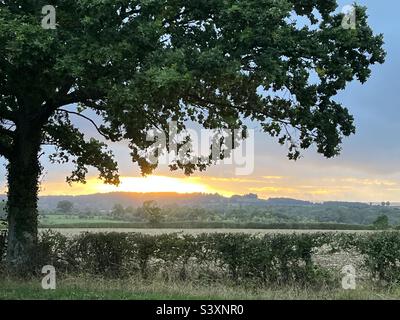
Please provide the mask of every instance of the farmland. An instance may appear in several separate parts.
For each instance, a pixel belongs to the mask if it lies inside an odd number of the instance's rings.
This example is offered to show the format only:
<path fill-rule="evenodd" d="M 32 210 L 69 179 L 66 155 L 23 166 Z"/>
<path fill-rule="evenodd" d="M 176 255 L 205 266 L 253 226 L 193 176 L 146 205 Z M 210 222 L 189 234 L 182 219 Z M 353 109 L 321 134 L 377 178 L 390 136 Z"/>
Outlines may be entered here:
<path fill-rule="evenodd" d="M 120 223 L 121 221 L 111 219 L 106 217 L 100 216 L 96 216 L 90 217 L 75 215 L 48 215 L 41 217 L 40 222 L 42 225 L 46 225 L 50 226 L 55 225 L 61 225 L 84 224 L 97 224 L 101 223 L 105 224 L 109 224 L 111 225 L 116 223 Z"/>
<path fill-rule="evenodd" d="M 25 281 L 5 274 L 0 282 L 2 288 L 0 298 L 71 299 L 396 299 L 400 298 L 400 288 L 396 285 L 399 275 L 397 266 L 390 261 L 399 261 L 399 251 L 397 247 L 400 237 L 399 232 L 316 232 L 312 230 L 235 230 L 229 233 L 225 230 L 183 230 L 179 234 L 172 230 L 160 229 L 116 230 L 120 232 L 105 232 L 101 229 L 86 233 L 82 230 L 63 229 L 68 232 L 63 234 L 42 230 L 38 249 L 36 255 L 38 266 L 51 263 L 57 270 L 57 289 L 53 292 L 45 291 L 40 288 L 41 273 Z M 342 289 L 343 267 L 352 265 L 356 271 L 356 286 L 351 290 Z M 385 252 L 384 258 L 380 252 Z"/>
<path fill-rule="evenodd" d="M 212 1 L 138 0 L 26 1 L 0 0 L 0 300 L 19 299 L 211 300 L 238 299 L 307 300 L 400 299 L 400 187 L 398 123 L 398 101 L 399 37 L 395 31 L 400 5 L 364 0 L 351 4 L 341 0 L 236 0 Z M 246 318 L 257 318 L 236 309 L 218 304 L 200 315 L 241 315 Z M 181 306 L 160 306 L 148 318 L 180 315 Z M 279 306 L 278 312 L 291 310 L 300 316 L 299 308 Z M 320 315 L 308 304 L 306 316 Z M 102 303 L 113 316 L 117 310 Z M 135 314 L 143 308 L 128 307 Z M 268 305 L 261 312 L 268 316 Z M 88 309 L 92 316 L 97 307 Z"/>
<path fill-rule="evenodd" d="M 236 229 L 214 228 L 207 229 L 199 228 L 182 229 L 168 228 L 117 228 L 109 227 L 107 228 L 42 228 L 41 231 L 50 230 L 57 232 L 59 232 L 64 235 L 71 236 L 77 235 L 86 232 L 94 233 L 109 232 L 132 233 L 141 233 L 151 235 L 169 234 L 176 233 L 195 235 L 206 233 L 233 233 L 256 234 L 264 235 L 265 234 L 310 234 L 322 232 L 334 233 L 338 232 L 345 233 L 366 233 L 377 232 L 370 230 L 343 230 L 339 231 L 335 230 L 321 230 L 315 229 L 311 230 L 303 229 Z"/>
<path fill-rule="evenodd" d="M 42 290 L 40 286 L 41 272 L 26 280 L 3 275 L 0 282 L 1 288 L 0 299 L 41 299 L 396 299 L 400 298 L 400 290 L 397 286 L 397 273 L 390 261 L 400 261 L 395 249 L 400 212 L 395 208 L 356 205 L 344 203 L 342 208 L 338 204 L 330 205 L 243 207 L 240 211 L 230 208 L 216 207 L 212 209 L 201 209 L 193 207 L 139 207 L 135 209 L 115 205 L 113 211 L 80 211 L 76 209 L 66 213 L 51 210 L 42 212 L 39 220 L 40 242 L 35 257 L 39 269 L 44 265 L 55 265 L 57 272 L 57 288 L 54 292 Z M 356 269 L 357 283 L 355 290 L 344 290 L 341 286 L 342 270 L 347 265 Z M 382 229 L 393 231 L 380 231 L 378 226 L 373 223 L 377 218 L 385 215 L 390 219 Z M 389 250 L 390 254 L 384 259 L 376 252 L 369 250 L 367 238 L 372 237 L 373 248 L 379 251 Z M 152 211 L 162 213 L 157 221 L 152 220 Z M 383 274 L 383 282 L 377 278 L 376 274 Z M 372 268 L 377 265 L 382 266 L 378 271 Z M 359 217 L 362 211 L 368 219 Z M 381 285 L 386 282 L 392 282 L 390 286 Z M 385 239 L 380 242 L 380 233 Z"/>
<path fill-rule="evenodd" d="M 80 229 L 67 228 L 50 230 L 42 229 L 39 246 L 35 254 L 38 268 L 46 264 L 52 264 L 57 270 L 57 290 L 51 292 L 40 289 L 40 272 L 26 280 L 4 274 L 0 281 L 2 299 L 220 299 L 400 299 L 400 289 L 396 284 L 399 278 L 398 266 L 391 261 L 400 261 L 398 246 L 400 242 L 400 233 L 396 231 L 385 232 L 354 231 L 280 230 L 238 229 L 234 230 L 218 229 L 119 229 Z M 344 266 L 353 266 L 355 271 L 356 286 L 351 290 L 342 289 L 343 270 Z"/>

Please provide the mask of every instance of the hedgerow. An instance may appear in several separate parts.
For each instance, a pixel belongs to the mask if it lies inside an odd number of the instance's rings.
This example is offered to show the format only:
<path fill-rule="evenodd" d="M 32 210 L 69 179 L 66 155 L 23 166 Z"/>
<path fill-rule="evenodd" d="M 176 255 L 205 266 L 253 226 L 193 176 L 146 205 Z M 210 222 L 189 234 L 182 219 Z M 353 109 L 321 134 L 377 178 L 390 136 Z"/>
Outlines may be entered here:
<path fill-rule="evenodd" d="M 333 280 L 338 286 L 340 271 L 330 269 L 316 262 L 316 257 L 321 250 L 332 252 L 346 252 L 350 254 L 359 254 L 362 258 L 362 266 L 369 275 L 370 280 L 385 284 L 400 283 L 400 233 L 395 231 L 364 234 L 347 233 L 273 234 L 216 233 L 192 235 L 178 233 L 155 235 L 150 235 L 139 233 L 85 233 L 71 237 L 49 231 L 41 234 L 35 253 L 35 264 L 38 268 L 50 264 L 54 266 L 59 274 L 82 273 L 110 278 L 118 278 L 132 276 L 147 278 L 159 276 L 169 279 L 214 281 L 228 279 L 237 283 L 252 281 L 260 285 L 280 285 L 285 284 L 310 285 L 331 285 Z M 0 256 L 4 256 L 6 244 L 5 233 L 0 233 Z"/>
<path fill-rule="evenodd" d="M 341 250 L 355 251 L 363 256 L 363 267 L 370 273 L 371 280 L 380 282 L 382 284 L 394 284 L 400 282 L 400 233 L 397 231 L 388 231 L 384 232 L 379 232 L 362 235 L 347 234 L 349 235 L 340 235 L 338 243 Z"/>

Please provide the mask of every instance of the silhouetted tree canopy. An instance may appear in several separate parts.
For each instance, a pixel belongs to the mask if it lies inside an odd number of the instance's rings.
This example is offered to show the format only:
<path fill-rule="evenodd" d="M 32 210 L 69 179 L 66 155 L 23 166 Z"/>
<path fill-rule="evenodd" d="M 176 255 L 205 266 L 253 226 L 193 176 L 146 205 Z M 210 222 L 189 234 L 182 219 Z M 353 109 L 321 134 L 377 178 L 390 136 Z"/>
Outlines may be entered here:
<path fill-rule="evenodd" d="M 70 161 L 76 166 L 67 182 L 84 182 L 89 166 L 96 167 L 106 183 L 118 183 L 118 166 L 104 141 L 128 140 L 132 151 L 132 159 L 139 164 L 143 173 L 149 173 L 157 166 L 147 162 L 142 153 L 152 142 L 145 141 L 148 130 L 154 128 L 166 129 L 170 121 L 176 121 L 181 130 L 190 119 L 206 128 L 244 128 L 243 119 L 251 119 L 261 124 L 265 132 L 288 144 L 290 159 L 298 159 L 301 150 L 315 145 L 318 152 L 327 157 L 338 155 L 343 137 L 355 132 L 353 118 L 346 107 L 333 99 L 352 80 L 367 81 L 371 65 L 384 62 L 383 39 L 381 35 L 375 35 L 368 25 L 365 7 L 356 7 L 356 29 L 342 28 L 343 14 L 335 12 L 338 3 L 334 0 L 151 0 L 142 1 L 122 0 L 29 0 L 25 1 L 3 0 L 0 4 L 0 154 L 8 160 L 9 260 L 15 262 L 27 252 L 26 247 L 35 242 L 37 229 L 37 202 L 38 178 L 42 169 L 38 159 L 43 144 L 56 146 L 52 161 L 62 163 Z M 55 5 L 57 29 L 43 29 L 41 25 L 41 10 L 44 5 Z M 70 121 L 75 117 L 83 118 L 97 129 L 103 140 L 88 138 Z M 203 170 L 213 162 L 203 160 L 191 165 L 179 160 L 171 164 L 171 170 L 182 169 L 188 174 L 197 169 Z M 88 110 L 94 111 L 97 118 L 88 117 Z"/>

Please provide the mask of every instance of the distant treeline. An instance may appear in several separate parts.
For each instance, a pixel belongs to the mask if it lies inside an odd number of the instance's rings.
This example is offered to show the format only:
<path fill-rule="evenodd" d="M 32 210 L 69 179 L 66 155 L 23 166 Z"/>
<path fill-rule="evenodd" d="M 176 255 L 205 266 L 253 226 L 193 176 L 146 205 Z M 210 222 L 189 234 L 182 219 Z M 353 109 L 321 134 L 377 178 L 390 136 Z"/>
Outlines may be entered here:
<path fill-rule="evenodd" d="M 200 193 L 182 194 L 170 192 L 156 193 L 115 192 L 110 193 L 74 196 L 43 196 L 39 198 L 39 208 L 46 211 L 54 210 L 60 201 L 68 201 L 73 203 L 75 208 L 80 211 L 86 211 L 107 212 L 111 210 L 115 204 L 119 204 L 125 207 L 139 208 L 144 202 L 154 200 L 162 207 L 176 206 L 185 207 L 200 207 L 210 209 L 224 210 L 233 207 L 239 208 L 245 206 L 265 207 L 268 206 L 318 206 L 353 207 L 364 208 L 371 205 L 367 203 L 357 202 L 333 201 L 328 201 L 321 203 L 314 203 L 309 201 L 287 198 L 276 198 L 262 199 L 258 198 L 257 194 L 239 195 L 235 195 L 231 197 L 224 197 L 218 194 L 208 194 Z M 6 195 L 0 195 L 0 200 L 6 200 Z M 387 202 L 382 201 L 379 205 L 383 203 L 387 206 Z"/>
<path fill-rule="evenodd" d="M 330 202 L 323 205 L 274 205 L 260 206 L 251 204 L 240 206 L 224 206 L 212 208 L 206 208 L 198 206 L 180 206 L 176 205 L 162 206 L 155 201 L 146 201 L 139 207 L 130 206 L 126 207 L 119 203 L 115 204 L 111 210 L 105 213 L 91 210 L 83 211 L 77 210 L 72 202 L 66 201 L 60 201 L 55 211 L 42 211 L 41 215 L 59 214 L 72 215 L 78 215 L 83 218 L 104 217 L 120 222 L 161 224 L 166 222 L 184 224 L 189 222 L 198 225 L 208 227 L 209 222 L 213 225 L 221 224 L 236 225 L 251 225 L 255 228 L 265 228 L 266 224 L 278 229 L 281 224 L 285 229 L 287 225 L 293 225 L 295 229 L 298 224 L 305 226 L 318 224 L 319 229 L 321 224 L 356 225 L 368 226 L 373 225 L 380 217 L 384 216 L 388 225 L 394 226 L 400 224 L 400 208 L 388 206 L 385 202 L 381 205 L 372 205 L 342 202 L 336 203 Z"/>
<path fill-rule="evenodd" d="M 74 202 L 67 200 L 59 201 L 54 210 L 40 210 L 40 216 L 65 215 L 67 221 L 56 223 L 58 227 L 123 227 L 146 228 L 150 225 L 167 228 L 221 228 L 288 229 L 319 229 L 323 230 L 333 228 L 339 230 L 347 229 L 354 230 L 368 229 L 380 219 L 387 220 L 387 226 L 383 223 L 381 229 L 400 225 L 400 208 L 389 206 L 388 202 L 383 202 L 379 205 L 374 205 L 362 203 L 340 202 L 326 202 L 322 204 L 315 204 L 293 199 L 271 199 L 267 201 L 259 199 L 254 195 L 232 197 L 228 205 L 215 206 L 211 208 L 195 205 L 163 205 L 151 200 L 143 202 L 139 207 L 125 206 L 120 203 L 115 203 L 109 211 L 81 210 L 76 207 Z M 84 219 L 99 220 L 113 220 L 112 226 L 106 221 L 73 221 L 68 218 L 73 216 Z M 5 219 L 4 202 L 0 202 L 0 222 Z M 54 223 L 46 223 L 47 219 L 43 219 L 42 227 L 55 227 Z M 263 201 L 269 205 L 258 205 L 259 201 Z M 216 200 L 215 196 L 210 198 Z M 202 198 L 199 194 L 197 198 Z"/>

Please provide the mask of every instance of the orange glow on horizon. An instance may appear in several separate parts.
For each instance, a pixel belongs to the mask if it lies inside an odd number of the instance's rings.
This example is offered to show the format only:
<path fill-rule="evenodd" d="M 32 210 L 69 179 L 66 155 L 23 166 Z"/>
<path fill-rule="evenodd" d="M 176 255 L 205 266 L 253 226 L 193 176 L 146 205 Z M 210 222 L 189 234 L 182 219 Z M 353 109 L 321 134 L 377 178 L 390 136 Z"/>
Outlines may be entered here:
<path fill-rule="evenodd" d="M 198 179 L 192 178 L 175 178 L 164 176 L 149 176 L 147 177 L 121 177 L 121 182 L 119 186 L 115 186 L 103 184 L 98 184 L 98 192 L 102 193 L 115 192 L 141 192 L 145 193 L 152 192 L 165 192 L 188 193 L 210 193 L 209 187 L 196 181 Z"/>
<path fill-rule="evenodd" d="M 203 193 L 212 194 L 217 193 L 226 197 L 255 193 L 261 198 L 265 199 L 279 197 L 284 197 L 314 201 L 349 201 L 376 202 L 380 199 L 386 199 L 392 202 L 397 202 L 400 190 L 400 183 L 394 180 L 349 177 L 339 178 L 313 178 L 300 180 L 295 177 L 286 176 L 236 177 L 207 176 L 187 177 L 176 177 L 152 175 L 147 177 L 129 176 L 122 176 L 120 186 L 107 185 L 95 177 L 89 178 L 86 184 L 73 184 L 71 188 L 64 180 L 50 180 L 42 182 L 40 196 L 55 196 L 64 195 L 75 196 L 99 193 L 120 192 L 145 193 Z"/>
<path fill-rule="evenodd" d="M 146 177 L 121 177 L 119 186 L 105 184 L 101 181 L 95 178 L 89 179 L 86 184 L 73 184 L 71 188 L 64 182 L 45 182 L 42 187 L 40 194 L 43 195 L 79 195 L 99 193 L 120 192 L 130 192 L 145 193 L 156 192 L 160 193 L 164 192 L 187 193 L 214 193 L 218 192 L 222 195 L 226 194 L 209 187 L 207 184 L 200 182 L 200 179 L 194 177 L 178 178 L 163 176 L 148 176 Z"/>

